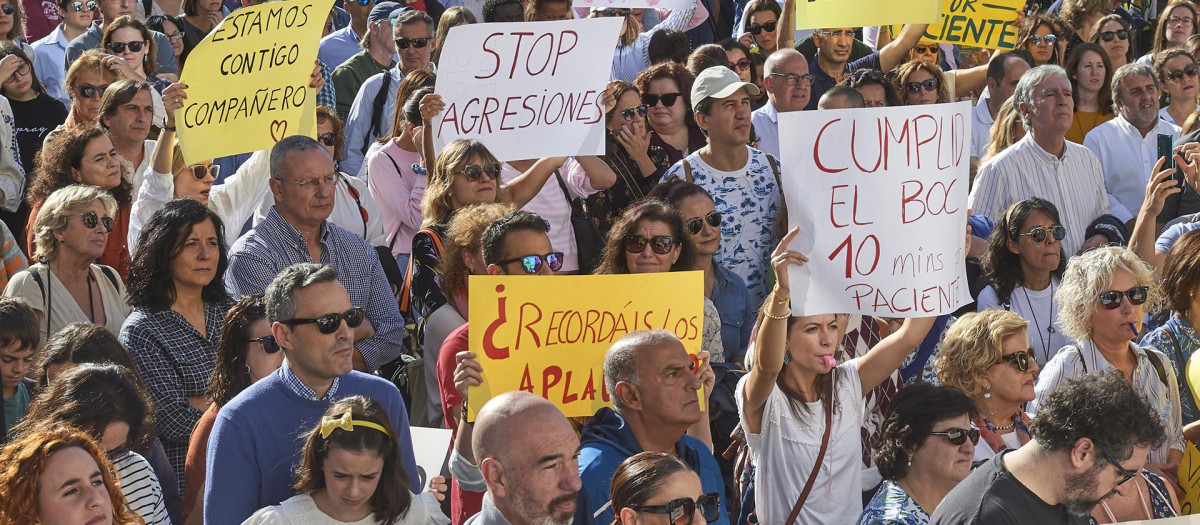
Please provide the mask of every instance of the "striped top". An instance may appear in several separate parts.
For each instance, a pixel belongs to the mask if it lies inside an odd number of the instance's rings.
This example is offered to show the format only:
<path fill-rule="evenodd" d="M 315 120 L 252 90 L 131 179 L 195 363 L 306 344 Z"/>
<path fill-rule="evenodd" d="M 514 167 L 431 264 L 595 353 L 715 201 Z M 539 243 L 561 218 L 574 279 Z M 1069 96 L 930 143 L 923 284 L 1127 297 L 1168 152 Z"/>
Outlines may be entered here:
<path fill-rule="evenodd" d="M 151 466 L 144 457 L 134 452 L 127 451 L 112 458 L 114 465 L 118 472 L 121 488 L 128 508 L 142 517 L 148 525 L 172 525 L 166 509 L 162 490 L 159 482 Z"/>

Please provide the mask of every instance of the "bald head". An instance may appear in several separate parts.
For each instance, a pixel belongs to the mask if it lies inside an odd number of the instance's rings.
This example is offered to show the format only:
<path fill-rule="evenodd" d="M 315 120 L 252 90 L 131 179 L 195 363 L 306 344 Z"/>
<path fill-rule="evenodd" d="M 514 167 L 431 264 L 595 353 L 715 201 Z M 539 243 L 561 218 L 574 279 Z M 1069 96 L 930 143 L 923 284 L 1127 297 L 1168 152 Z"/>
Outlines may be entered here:
<path fill-rule="evenodd" d="M 529 438 L 528 429 L 541 429 L 546 430 L 561 426 L 573 432 L 567 419 L 557 407 L 547 400 L 532 393 L 521 391 L 514 391 L 501 394 L 488 401 L 480 411 L 473 428 L 472 447 L 477 458 L 495 457 L 504 461 L 510 450 L 509 444 L 523 445 Z"/>
<path fill-rule="evenodd" d="M 807 62 L 802 54 L 791 48 L 782 48 L 770 54 L 765 61 L 764 66 L 764 76 L 769 76 L 771 73 L 780 72 L 781 68 L 786 67 L 792 61 L 799 61 L 807 64 Z"/>
<path fill-rule="evenodd" d="M 778 112 L 800 111 L 807 107 L 811 96 L 811 78 L 807 62 L 802 54 L 791 48 L 783 48 L 769 55 L 764 64 L 763 86 L 767 91 L 771 103 Z"/>
<path fill-rule="evenodd" d="M 865 104 L 863 97 L 857 90 L 846 86 L 836 86 L 827 91 L 818 102 L 818 109 L 832 109 L 863 108 Z"/>

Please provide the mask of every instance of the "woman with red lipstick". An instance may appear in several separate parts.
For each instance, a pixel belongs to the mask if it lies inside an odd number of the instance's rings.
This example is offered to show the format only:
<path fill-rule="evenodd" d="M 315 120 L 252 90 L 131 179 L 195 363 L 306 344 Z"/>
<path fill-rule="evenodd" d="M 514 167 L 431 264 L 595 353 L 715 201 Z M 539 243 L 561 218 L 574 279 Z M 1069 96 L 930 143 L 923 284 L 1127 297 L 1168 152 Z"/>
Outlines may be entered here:
<path fill-rule="evenodd" d="M 762 308 L 754 352 L 747 356 L 749 373 L 739 381 L 736 392 L 742 426 L 756 463 L 755 508 L 760 523 L 853 523 L 861 513 L 862 468 L 860 430 L 864 415 L 863 397 L 888 378 L 923 340 L 936 318 L 909 319 L 896 331 L 881 341 L 867 354 L 837 366 L 834 356 L 845 330 L 836 314 L 791 317 L 788 267 L 807 263 L 808 257 L 787 248 L 800 230 L 794 227 L 770 255 L 777 282 Z"/>
<path fill-rule="evenodd" d="M 450 521 L 441 511 L 439 501 L 444 498 L 445 479 L 439 476 L 430 480 L 431 490 L 416 496 L 410 492 L 394 430 L 384 409 L 378 402 L 363 396 L 352 396 L 334 403 L 325 413 L 317 427 L 308 434 L 293 490 L 297 495 L 278 505 L 261 509 L 245 521 L 242 525 L 445 525 Z"/>

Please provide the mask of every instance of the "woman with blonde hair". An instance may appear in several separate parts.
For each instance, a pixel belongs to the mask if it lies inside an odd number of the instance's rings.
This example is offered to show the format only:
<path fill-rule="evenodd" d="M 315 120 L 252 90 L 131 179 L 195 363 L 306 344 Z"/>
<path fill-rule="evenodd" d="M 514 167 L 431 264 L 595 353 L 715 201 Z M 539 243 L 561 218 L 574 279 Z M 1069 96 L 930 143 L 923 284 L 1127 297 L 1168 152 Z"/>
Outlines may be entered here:
<path fill-rule="evenodd" d="M 989 142 L 986 153 L 980 161 L 981 165 L 992 157 L 1024 138 L 1026 131 L 1019 115 L 1011 98 L 1004 102 L 998 110 L 993 124 L 989 132 Z"/>

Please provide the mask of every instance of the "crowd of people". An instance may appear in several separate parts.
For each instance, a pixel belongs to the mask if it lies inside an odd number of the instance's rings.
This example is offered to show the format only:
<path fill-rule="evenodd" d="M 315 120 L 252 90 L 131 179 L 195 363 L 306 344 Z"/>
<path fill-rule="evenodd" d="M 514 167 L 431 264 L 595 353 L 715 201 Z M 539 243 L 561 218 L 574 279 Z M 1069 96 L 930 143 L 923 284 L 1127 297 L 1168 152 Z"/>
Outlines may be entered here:
<path fill-rule="evenodd" d="M 309 85 L 318 100 L 316 137 L 286 136 L 268 150 L 186 162 L 174 132 L 189 87 L 178 80 L 189 53 L 233 11 L 258 0 L 0 0 L 0 387 L 0 524 L 523 524 L 1084 524 L 1176 517 L 1185 494 L 1176 479 L 1188 442 L 1200 442 L 1200 408 L 1188 378 L 1189 359 L 1200 344 L 1200 192 L 1200 14 L 1194 1 L 1030 0 L 1014 24 L 1015 50 L 993 52 L 933 41 L 924 25 L 798 30 L 794 0 L 691 0 L 679 9 L 579 8 L 569 0 L 340 0 L 328 15 Z M 789 272 L 813 255 L 794 251 L 782 187 L 781 157 L 806 154 L 778 130 L 782 112 L 942 104 L 972 101 L 965 260 L 972 302 L 952 314 L 906 320 L 858 314 L 792 315 Z M 668 331 L 633 331 L 619 338 L 603 355 L 604 386 L 613 406 L 576 419 L 529 391 L 497 393 L 472 415 L 466 402 L 489 373 L 469 339 L 468 280 L 473 275 L 637 274 L 678 271 L 703 274 L 703 324 L 697 357 Z M 451 27 L 479 23 L 556 21 L 596 17 L 621 18 L 609 82 L 602 91 L 606 151 L 600 156 L 500 159 L 479 140 L 454 140 L 435 152 L 432 125 L 447 104 L 435 89 L 439 55 Z M 413 427 L 447 428 L 454 436 L 448 452 L 414 449 Z M 442 472 L 421 473 L 417 458 L 448 455 Z"/>

